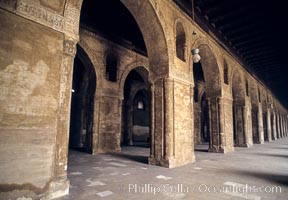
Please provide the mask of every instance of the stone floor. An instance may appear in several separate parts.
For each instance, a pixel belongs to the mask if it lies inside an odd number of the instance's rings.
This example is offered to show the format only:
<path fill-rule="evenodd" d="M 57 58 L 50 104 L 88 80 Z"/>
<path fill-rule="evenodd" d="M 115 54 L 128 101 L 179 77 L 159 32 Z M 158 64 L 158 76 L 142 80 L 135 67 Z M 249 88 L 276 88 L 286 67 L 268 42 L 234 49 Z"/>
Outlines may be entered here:
<path fill-rule="evenodd" d="M 260 145 L 255 145 L 251 148 L 236 148 L 234 153 L 224 154 L 206 153 L 207 146 L 203 145 L 197 146 L 195 150 L 196 154 L 196 162 L 172 169 L 163 168 L 147 164 L 147 157 L 150 149 L 141 147 L 125 147 L 121 154 L 102 154 L 94 156 L 76 151 L 70 151 L 69 156 L 68 175 L 71 183 L 69 195 L 58 199 L 59 200 L 88 200 L 107 199 L 112 200 L 145 199 L 149 200 L 154 199 L 166 199 L 213 200 L 223 199 L 284 200 L 288 200 L 288 141 L 287 138 Z"/>

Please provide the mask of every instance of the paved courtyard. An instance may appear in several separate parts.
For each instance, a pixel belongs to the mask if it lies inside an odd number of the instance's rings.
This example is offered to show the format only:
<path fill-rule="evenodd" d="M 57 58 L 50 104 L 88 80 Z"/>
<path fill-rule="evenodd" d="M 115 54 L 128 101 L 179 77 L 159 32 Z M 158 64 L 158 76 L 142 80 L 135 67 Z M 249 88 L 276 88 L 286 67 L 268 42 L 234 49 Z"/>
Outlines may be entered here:
<path fill-rule="evenodd" d="M 112 200 L 145 199 L 170 199 L 209 200 L 228 199 L 236 200 L 240 199 L 267 200 L 288 200 L 288 142 L 287 138 L 260 145 L 255 145 L 251 148 L 235 148 L 235 153 L 224 154 L 206 153 L 207 145 L 200 145 L 196 147 L 196 162 L 172 169 L 164 168 L 147 164 L 149 149 L 144 147 L 124 147 L 121 154 L 107 154 L 91 155 L 75 151 L 70 151 L 69 155 L 68 174 L 70 182 L 70 191 L 69 195 L 58 199 L 61 200 L 88 200 L 107 199 Z"/>

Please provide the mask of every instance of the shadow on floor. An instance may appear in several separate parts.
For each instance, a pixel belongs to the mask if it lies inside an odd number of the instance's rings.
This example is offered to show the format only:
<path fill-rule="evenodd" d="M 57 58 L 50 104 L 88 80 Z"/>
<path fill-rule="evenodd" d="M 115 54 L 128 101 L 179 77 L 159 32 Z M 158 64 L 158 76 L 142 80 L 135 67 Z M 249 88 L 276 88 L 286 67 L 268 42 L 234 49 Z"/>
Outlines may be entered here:
<path fill-rule="evenodd" d="M 122 158 L 129 160 L 138 162 L 146 164 L 148 164 L 148 156 L 136 155 L 129 154 L 125 153 L 111 153 L 109 154 L 117 157 Z"/>
<path fill-rule="evenodd" d="M 271 157 L 286 158 L 287 160 L 288 156 L 288 155 L 279 154 L 275 154 L 261 153 L 255 153 L 256 155 L 265 156 Z"/>
<path fill-rule="evenodd" d="M 274 182 L 276 184 L 285 185 L 283 186 L 288 186 L 288 175 L 279 174 L 275 174 L 262 172 L 244 171 L 235 171 L 232 173 L 236 173 L 242 175 L 240 176 L 245 176 L 257 178 L 267 181 Z"/>
<path fill-rule="evenodd" d="M 209 143 L 205 143 L 196 145 L 195 144 L 194 151 L 201 152 L 208 152 Z"/>

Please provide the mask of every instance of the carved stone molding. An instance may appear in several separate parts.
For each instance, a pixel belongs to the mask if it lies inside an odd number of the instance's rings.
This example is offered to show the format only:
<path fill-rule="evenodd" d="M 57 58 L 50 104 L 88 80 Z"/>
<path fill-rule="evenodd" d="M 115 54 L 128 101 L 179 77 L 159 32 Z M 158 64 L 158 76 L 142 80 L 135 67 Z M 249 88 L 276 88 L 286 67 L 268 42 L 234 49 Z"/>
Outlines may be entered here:
<path fill-rule="evenodd" d="M 34 3 L 28 0 L 0 0 L 0 8 L 7 10 L 25 18 L 53 29 L 62 33 L 71 38 L 78 40 L 79 21 L 80 17 L 80 12 L 82 1 L 80 0 L 73 0 L 68 2 L 65 8 L 64 16 L 58 14 L 54 11 L 43 6 L 38 3 Z"/>
<path fill-rule="evenodd" d="M 70 3 L 71 4 L 67 4 L 66 7 L 64 15 L 64 23 L 63 32 L 68 36 L 73 38 L 76 36 L 78 37 L 79 30 L 80 16 L 80 12 L 81 6 L 79 9 L 77 4 L 76 7 L 74 4 Z M 80 1 L 74 0 L 75 1 L 79 2 Z"/>
<path fill-rule="evenodd" d="M 63 43 L 63 52 L 67 55 L 74 57 L 76 53 L 76 42 L 72 40 L 64 40 Z"/>
<path fill-rule="evenodd" d="M 61 32 L 63 31 L 64 17 L 56 13 L 55 11 L 49 10 L 44 7 L 40 5 L 29 2 L 26 0 L 18 0 L 16 6 L 16 11 L 15 9 L 16 14 L 34 21 L 46 26 L 53 28 L 53 29 Z"/>

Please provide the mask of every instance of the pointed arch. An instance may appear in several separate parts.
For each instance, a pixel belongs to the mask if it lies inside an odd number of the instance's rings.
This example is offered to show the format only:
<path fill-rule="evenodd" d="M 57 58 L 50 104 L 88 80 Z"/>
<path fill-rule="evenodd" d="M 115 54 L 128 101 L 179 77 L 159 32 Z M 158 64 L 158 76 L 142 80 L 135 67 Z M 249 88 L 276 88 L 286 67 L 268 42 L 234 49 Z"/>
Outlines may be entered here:
<path fill-rule="evenodd" d="M 199 46 L 197 47 L 200 51 L 201 56 L 201 60 L 200 62 L 203 70 L 205 85 L 206 83 L 206 89 L 207 97 L 212 97 L 221 96 L 222 94 L 221 76 L 220 73 L 219 66 L 217 62 L 216 58 L 211 48 L 208 44 L 199 44 Z"/>

